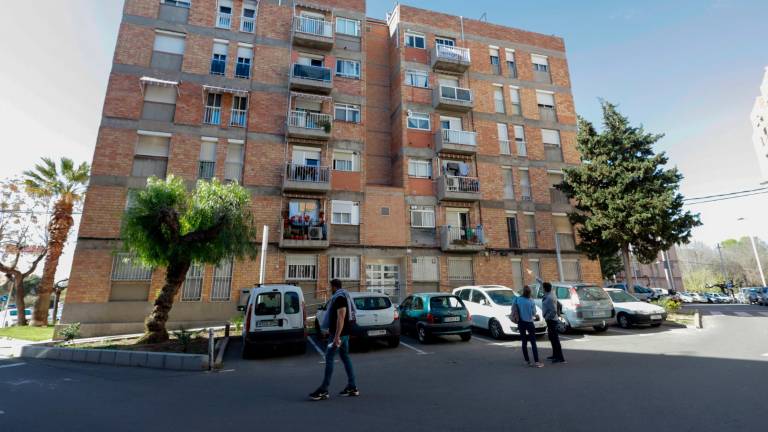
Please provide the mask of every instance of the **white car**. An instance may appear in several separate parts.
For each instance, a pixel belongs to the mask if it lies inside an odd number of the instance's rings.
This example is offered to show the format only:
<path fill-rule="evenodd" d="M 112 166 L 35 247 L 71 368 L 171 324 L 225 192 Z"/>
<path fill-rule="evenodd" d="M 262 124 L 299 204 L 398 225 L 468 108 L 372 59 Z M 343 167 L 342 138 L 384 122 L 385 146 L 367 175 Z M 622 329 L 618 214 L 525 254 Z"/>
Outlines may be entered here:
<path fill-rule="evenodd" d="M 472 317 L 472 326 L 488 330 L 493 338 L 500 339 L 506 336 L 519 334 L 518 326 L 509 319 L 512 305 L 517 295 L 513 290 L 505 286 L 497 285 L 483 285 L 481 286 L 466 286 L 454 289 L 452 293 L 462 299 Z M 541 310 L 538 305 L 535 310 L 539 318 L 534 324 L 536 333 L 541 334 L 546 333 L 546 324 Z"/>
<path fill-rule="evenodd" d="M 352 339 L 365 340 L 385 340 L 390 347 L 394 348 L 400 345 L 400 321 L 397 306 L 392 303 L 387 295 L 375 292 L 350 292 L 356 316 L 356 320 L 352 328 L 350 335 Z M 327 304 L 318 307 L 315 323 L 315 328 L 318 335 L 325 335 L 327 328 L 320 328 L 326 313 Z"/>
<path fill-rule="evenodd" d="M 692 292 L 693 293 L 690 293 L 694 302 L 704 303 L 708 303 L 708 299 L 707 298 L 703 293 L 699 292 Z"/>
<path fill-rule="evenodd" d="M 684 303 L 692 303 L 695 301 L 694 300 L 693 296 L 689 293 L 684 293 L 680 292 L 682 293 L 678 293 L 680 300 Z"/>
<path fill-rule="evenodd" d="M 651 290 L 656 294 L 654 298 L 658 298 L 669 295 L 669 291 L 666 289 L 658 287 L 650 287 Z"/>
<path fill-rule="evenodd" d="M 615 310 L 608 294 L 601 288 L 597 286 L 583 283 L 559 282 L 553 282 L 552 286 L 561 309 L 558 331 L 565 334 L 572 329 L 583 328 L 592 328 L 598 332 L 607 331 L 609 323 L 615 316 Z M 537 305 L 541 305 L 545 293 L 541 284 L 537 283 L 532 285 Z"/>
<path fill-rule="evenodd" d="M 298 353 L 305 353 L 307 340 L 305 303 L 301 288 L 293 285 L 262 285 L 251 289 L 244 307 L 245 313 L 242 335 L 242 358 L 249 358 L 260 348 L 264 346 L 290 346 Z"/>
<path fill-rule="evenodd" d="M 667 314 L 664 308 L 640 300 L 628 293 L 620 289 L 606 288 L 605 290 L 612 300 L 616 314 L 616 323 L 623 328 L 629 328 L 635 325 L 641 324 L 656 327 L 660 326 L 666 318 Z"/>

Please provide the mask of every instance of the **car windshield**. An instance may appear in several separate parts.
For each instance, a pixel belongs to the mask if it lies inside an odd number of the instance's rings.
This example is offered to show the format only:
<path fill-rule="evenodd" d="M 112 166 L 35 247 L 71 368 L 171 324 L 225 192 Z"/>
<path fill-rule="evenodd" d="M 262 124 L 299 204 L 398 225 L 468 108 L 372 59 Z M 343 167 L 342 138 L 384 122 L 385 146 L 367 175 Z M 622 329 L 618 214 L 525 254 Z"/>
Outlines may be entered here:
<path fill-rule="evenodd" d="M 610 297 L 614 303 L 635 302 L 639 301 L 638 299 L 629 294 L 624 291 L 610 291 L 609 294 Z"/>
<path fill-rule="evenodd" d="M 575 289 L 580 300 L 585 301 L 594 301 L 605 300 L 610 299 L 608 295 L 603 289 L 596 286 L 579 286 Z"/>
<path fill-rule="evenodd" d="M 514 302 L 516 296 L 513 290 L 509 289 L 501 289 L 499 290 L 491 290 L 486 292 L 493 302 L 499 305 L 506 306 L 511 306 Z"/>
<path fill-rule="evenodd" d="M 267 293 L 262 293 L 257 295 L 255 302 L 256 306 L 255 305 L 254 315 L 276 315 L 280 313 L 281 309 L 281 294 L 278 292 L 271 292 Z"/>
<path fill-rule="evenodd" d="M 430 298 L 430 308 L 435 309 L 449 309 L 464 308 L 458 297 L 452 296 L 441 296 Z"/>
<path fill-rule="evenodd" d="M 382 297 L 374 296 L 372 297 L 360 297 L 354 299 L 355 308 L 358 310 L 378 310 L 387 309 L 391 307 L 391 301 L 386 297 Z"/>

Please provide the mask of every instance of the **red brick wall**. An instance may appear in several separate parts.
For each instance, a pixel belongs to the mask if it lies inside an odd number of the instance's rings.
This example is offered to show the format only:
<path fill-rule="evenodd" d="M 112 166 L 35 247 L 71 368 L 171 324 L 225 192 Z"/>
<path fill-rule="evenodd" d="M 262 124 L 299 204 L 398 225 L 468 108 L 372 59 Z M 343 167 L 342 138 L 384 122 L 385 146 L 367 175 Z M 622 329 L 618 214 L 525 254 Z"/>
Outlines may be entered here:
<path fill-rule="evenodd" d="M 114 58 L 114 63 L 149 67 L 154 44 L 155 33 L 151 28 L 138 26 L 126 23 L 122 23 L 119 31 Z"/>

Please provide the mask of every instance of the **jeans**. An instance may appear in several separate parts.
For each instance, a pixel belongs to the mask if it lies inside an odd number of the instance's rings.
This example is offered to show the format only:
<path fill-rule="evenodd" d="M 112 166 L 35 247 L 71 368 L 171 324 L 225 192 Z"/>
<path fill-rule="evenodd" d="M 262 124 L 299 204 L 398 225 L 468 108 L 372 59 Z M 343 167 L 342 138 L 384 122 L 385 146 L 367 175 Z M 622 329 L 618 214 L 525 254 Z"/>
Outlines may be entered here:
<path fill-rule="evenodd" d="M 530 341 L 533 357 L 535 362 L 539 362 L 538 354 L 535 336 L 535 328 L 533 322 L 521 321 L 517 324 L 522 342 L 522 349 L 524 358 L 526 362 L 530 362 L 527 347 L 527 343 Z"/>
<path fill-rule="evenodd" d="M 552 355 L 553 359 L 557 360 L 564 361 L 561 345 L 559 340 L 558 325 L 558 320 L 547 320 L 547 331 L 549 340 L 552 346 L 553 353 Z"/>
<path fill-rule="evenodd" d="M 355 377 L 352 363 L 349 354 L 349 336 L 341 336 L 341 343 L 339 347 L 331 346 L 327 348 L 325 355 L 325 372 L 324 379 L 319 390 L 327 391 L 333 374 L 334 366 L 334 358 L 337 352 L 338 352 L 345 369 L 348 379 L 348 387 L 356 387 Z M 328 339 L 332 341 L 332 337 Z"/>

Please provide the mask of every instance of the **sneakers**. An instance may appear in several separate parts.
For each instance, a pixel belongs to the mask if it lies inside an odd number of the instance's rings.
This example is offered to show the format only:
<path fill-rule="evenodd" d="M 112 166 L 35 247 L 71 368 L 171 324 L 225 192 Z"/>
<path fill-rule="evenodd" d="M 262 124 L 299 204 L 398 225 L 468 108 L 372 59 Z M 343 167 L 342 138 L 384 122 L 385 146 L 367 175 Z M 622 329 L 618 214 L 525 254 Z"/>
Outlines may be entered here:
<path fill-rule="evenodd" d="M 543 363 L 539 362 L 534 362 L 536 363 L 529 363 L 529 366 L 535 368 L 542 368 L 544 366 Z"/>
<path fill-rule="evenodd" d="M 352 396 L 359 396 L 360 392 L 359 391 L 356 387 L 349 387 L 349 386 L 342 390 L 338 395 L 351 397 Z"/>
<path fill-rule="evenodd" d="M 554 359 L 551 361 L 553 364 L 560 363 L 567 363 L 567 361 L 563 359 Z"/>
<path fill-rule="evenodd" d="M 320 389 L 317 389 L 309 395 L 309 398 L 314 401 L 317 401 L 329 399 L 329 395 L 328 391 L 324 391 Z"/>

